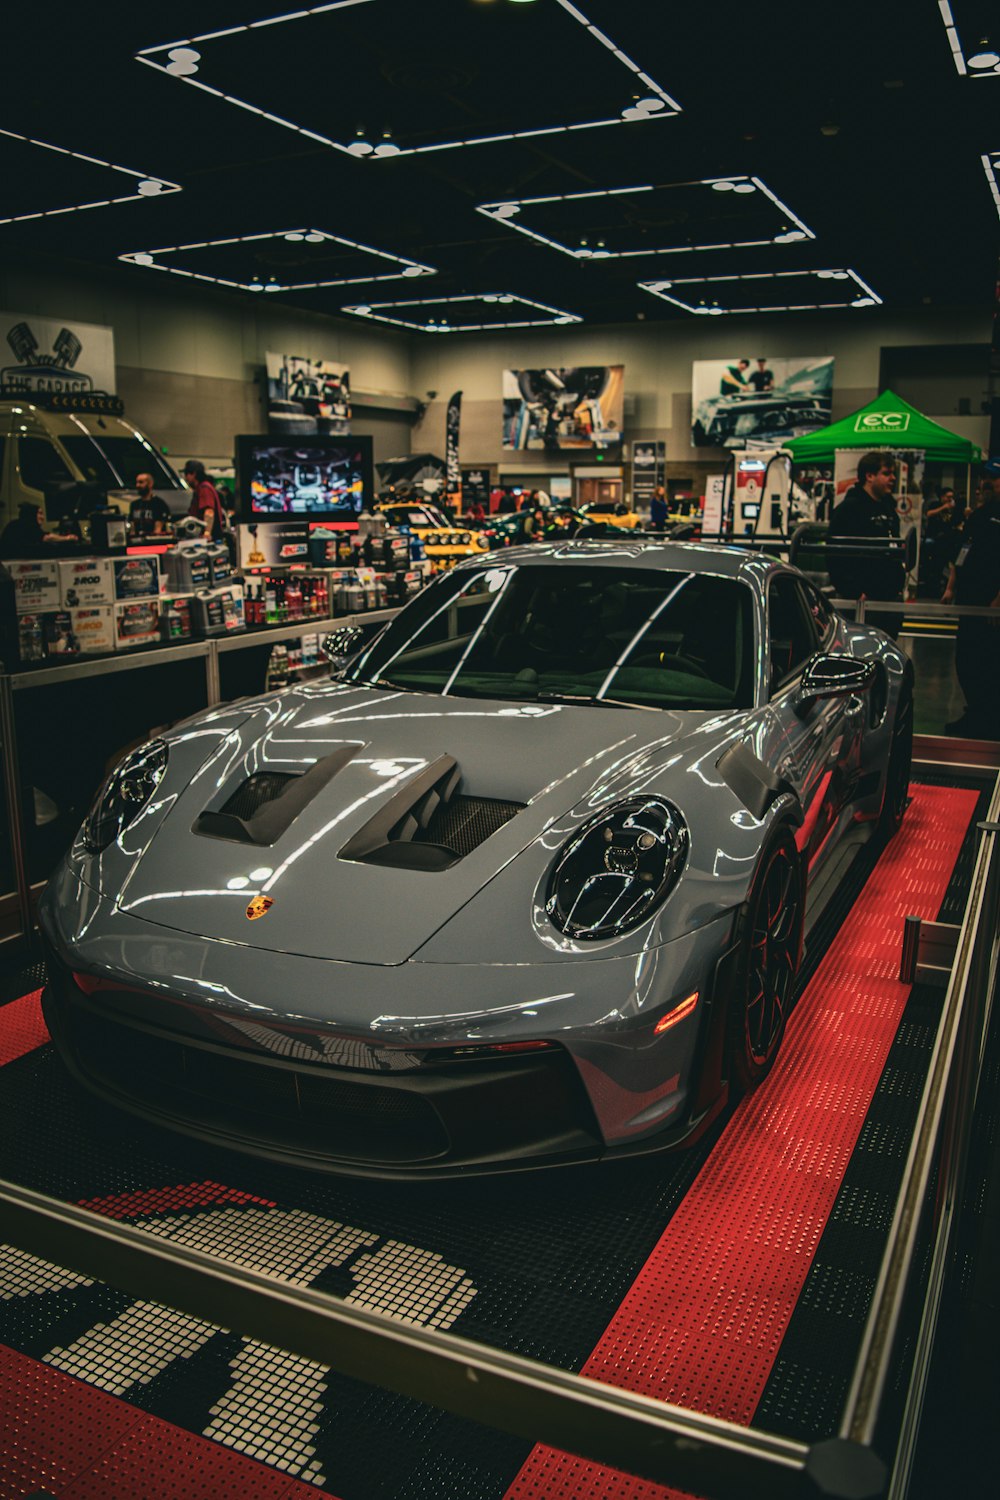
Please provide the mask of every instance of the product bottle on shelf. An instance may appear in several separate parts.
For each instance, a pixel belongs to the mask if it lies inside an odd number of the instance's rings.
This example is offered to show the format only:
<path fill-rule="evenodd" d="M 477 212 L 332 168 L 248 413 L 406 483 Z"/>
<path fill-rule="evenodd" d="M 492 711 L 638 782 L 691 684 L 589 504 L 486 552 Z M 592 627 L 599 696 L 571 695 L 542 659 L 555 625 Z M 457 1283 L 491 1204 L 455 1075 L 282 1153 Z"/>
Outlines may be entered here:
<path fill-rule="evenodd" d="M 287 618 L 294 621 L 303 618 L 303 598 L 301 585 L 293 575 L 288 582 L 285 595 L 286 601 Z"/>
<path fill-rule="evenodd" d="M 265 623 L 277 623 L 278 619 L 275 579 L 268 578 L 265 588 Z"/>

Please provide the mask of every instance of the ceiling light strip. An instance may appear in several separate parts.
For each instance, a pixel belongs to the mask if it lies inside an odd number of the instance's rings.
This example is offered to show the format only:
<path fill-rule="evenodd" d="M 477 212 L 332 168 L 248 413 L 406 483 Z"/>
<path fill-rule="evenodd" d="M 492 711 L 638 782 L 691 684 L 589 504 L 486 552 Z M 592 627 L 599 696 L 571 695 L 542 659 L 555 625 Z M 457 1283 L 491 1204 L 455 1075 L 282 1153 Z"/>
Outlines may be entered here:
<path fill-rule="evenodd" d="M 630 106 L 619 117 L 550 127 L 539 127 L 500 134 L 393 150 L 390 157 L 430 152 L 622 124 L 623 120 L 667 118 L 681 111 L 677 102 L 631 58 L 619 48 L 569 0 L 556 0 L 557 4 L 588 31 L 648 89 L 658 103 L 655 111 L 642 112 L 640 105 Z M 357 155 L 349 143 L 338 142 L 271 113 L 192 77 L 190 71 L 177 70 L 173 65 L 159 60 L 159 56 L 190 47 L 194 44 L 295 20 L 301 20 L 360 4 L 370 4 L 373 0 L 332 0 L 332 3 L 307 8 L 246 24 L 140 49 L 135 55 L 137 60 L 201 89 L 211 95 L 346 154 Z M 372 150 L 369 159 L 387 159 Z"/>
<path fill-rule="evenodd" d="M 598 28 L 569 0 L 557 0 L 557 4 L 581 24 L 606 48 L 637 76 L 640 81 L 654 93 L 675 113 L 681 113 L 681 106 L 608 37 Z"/>
<path fill-rule="evenodd" d="M 136 192 L 102 200 L 0 217 L 0 224 L 22 222 L 39 218 L 142 200 L 182 191 L 180 185 L 152 174 L 139 171 L 5 129 L 0 129 L 0 136 L 77 160 L 90 165 L 113 171 L 132 178 L 136 186 Z M 138 191 L 140 185 L 148 183 L 156 187 L 145 193 Z"/>
<path fill-rule="evenodd" d="M 303 9 L 290 13 L 285 13 L 259 21 L 243 24 L 141 49 L 135 56 L 142 58 L 151 54 L 192 45 L 192 43 L 213 40 L 289 21 L 297 20 L 362 4 L 371 3 L 371 0 L 330 0 L 330 3 Z"/>
<path fill-rule="evenodd" d="M 811 310 L 824 310 L 852 307 L 860 308 L 882 304 L 882 299 L 853 268 L 814 270 L 784 270 L 767 273 L 750 273 L 678 278 L 637 283 L 639 288 L 680 309 L 695 315 L 715 316 Z M 694 286 L 709 289 L 716 284 L 726 284 L 736 281 L 753 281 L 785 279 L 804 277 L 850 279 L 863 295 L 849 302 L 843 301 L 799 304 L 762 305 L 724 308 L 702 304 L 697 306 L 669 294 L 676 286 Z"/>
<path fill-rule="evenodd" d="M 737 176 L 723 176 L 670 184 L 644 185 L 529 198 L 500 200 L 477 206 L 476 211 L 501 223 L 536 242 L 547 246 L 575 259 L 618 259 L 652 255 L 687 254 L 726 249 L 762 247 L 778 242 L 788 242 L 787 236 L 796 241 L 804 238 L 815 239 L 815 233 L 757 177 Z M 597 255 L 587 249 L 571 247 L 517 221 L 517 213 L 522 208 L 559 202 L 571 202 L 678 188 L 698 186 L 713 186 L 719 182 L 752 184 L 754 190 L 759 189 L 797 229 L 768 239 L 762 239 L 616 251 L 603 250 Z"/>
<path fill-rule="evenodd" d="M 961 45 L 948 0 L 939 0 L 939 10 L 945 25 L 947 35 L 956 69 L 960 75 L 965 76 L 967 72 Z"/>

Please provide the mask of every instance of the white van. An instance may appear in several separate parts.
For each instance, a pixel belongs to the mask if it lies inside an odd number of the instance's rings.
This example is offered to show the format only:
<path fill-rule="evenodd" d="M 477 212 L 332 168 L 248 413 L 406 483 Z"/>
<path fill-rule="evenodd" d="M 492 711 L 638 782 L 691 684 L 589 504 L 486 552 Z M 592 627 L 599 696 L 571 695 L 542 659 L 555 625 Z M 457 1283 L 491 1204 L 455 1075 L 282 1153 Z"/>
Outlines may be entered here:
<path fill-rule="evenodd" d="M 140 430 L 113 411 L 65 409 L 36 404 L 30 398 L 6 397 L 0 400 L 0 529 L 19 514 L 19 506 L 27 501 L 40 506 L 42 526 L 54 531 L 63 515 L 77 503 L 72 484 L 95 484 L 108 495 L 108 503 L 126 513 L 135 496 L 135 478 L 140 472 L 152 473 L 156 489 L 176 516 L 187 512 L 191 493 L 166 459 Z M 104 397 L 108 405 L 120 408 L 119 402 Z M 90 397 L 89 402 L 96 407 L 102 399 Z"/>

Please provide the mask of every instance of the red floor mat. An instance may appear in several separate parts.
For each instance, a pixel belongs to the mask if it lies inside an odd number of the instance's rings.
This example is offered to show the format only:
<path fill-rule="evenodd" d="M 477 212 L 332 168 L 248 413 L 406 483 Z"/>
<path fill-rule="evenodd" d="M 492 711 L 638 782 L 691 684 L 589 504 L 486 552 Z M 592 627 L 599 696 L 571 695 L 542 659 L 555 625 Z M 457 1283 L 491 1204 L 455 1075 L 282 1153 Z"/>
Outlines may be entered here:
<path fill-rule="evenodd" d="M 756 1409 L 886 1061 L 909 991 L 897 978 L 904 916 L 936 917 L 977 800 L 976 792 L 919 785 L 902 828 L 889 846 L 793 1013 L 776 1070 L 761 1088 L 743 1101 L 582 1371 L 589 1378 L 748 1426 Z M 507 1500 L 667 1500 L 681 1494 L 538 1445 L 507 1492 Z"/>
<path fill-rule="evenodd" d="M 2 1008 L 2 1024 L 0 1028 L 0 1068 L 47 1042 L 50 1038 L 41 1013 L 41 992 L 40 988 L 11 1002 Z"/>
<path fill-rule="evenodd" d="M 217 1500 L 222 1496 L 250 1500 L 305 1500 L 318 1494 L 315 1487 L 159 1419 L 40 1362 L 0 1345 L 0 1425 L 4 1447 L 0 1492 L 4 1499 L 44 1492 L 63 1500 L 187 1500 Z"/>

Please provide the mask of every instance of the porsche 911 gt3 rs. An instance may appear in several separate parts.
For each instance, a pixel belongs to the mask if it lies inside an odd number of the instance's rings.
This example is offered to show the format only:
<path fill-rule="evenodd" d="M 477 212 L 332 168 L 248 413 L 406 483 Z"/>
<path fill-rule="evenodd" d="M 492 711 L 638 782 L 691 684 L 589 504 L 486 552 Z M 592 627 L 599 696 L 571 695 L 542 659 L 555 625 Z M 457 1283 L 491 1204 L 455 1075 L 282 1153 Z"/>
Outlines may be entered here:
<path fill-rule="evenodd" d="M 419 595 L 335 677 L 204 712 L 127 756 L 109 778 L 40 904 L 50 970 L 44 1011 L 57 1046 L 75 1077 L 115 1105 L 186 1133 L 297 1163 L 364 1175 L 429 1176 L 630 1155 L 691 1140 L 735 1091 L 755 1087 L 778 1055 L 805 928 L 859 840 L 892 834 L 905 812 L 912 730 L 912 678 L 908 660 L 879 629 L 845 623 L 802 575 L 777 561 L 739 550 L 626 538 L 517 548 L 465 561 Z"/>

